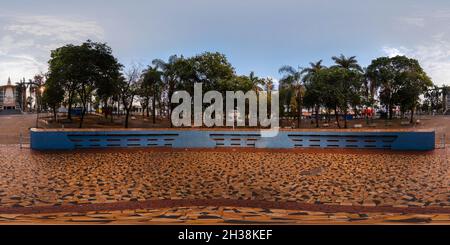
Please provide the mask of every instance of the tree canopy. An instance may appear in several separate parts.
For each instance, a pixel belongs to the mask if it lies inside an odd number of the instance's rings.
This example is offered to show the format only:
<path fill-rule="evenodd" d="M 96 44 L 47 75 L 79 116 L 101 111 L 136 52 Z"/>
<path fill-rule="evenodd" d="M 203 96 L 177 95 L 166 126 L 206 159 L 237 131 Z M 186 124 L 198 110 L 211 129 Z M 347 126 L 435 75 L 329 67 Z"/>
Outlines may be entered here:
<path fill-rule="evenodd" d="M 253 72 L 247 75 L 239 75 L 224 54 L 216 52 L 206 52 L 190 57 L 179 55 L 170 56 L 167 60 L 155 59 L 144 69 L 133 67 L 123 71 L 123 67 L 114 56 L 112 50 L 107 44 L 94 42 L 89 40 L 79 45 L 68 44 L 52 51 L 43 98 L 43 103 L 54 111 L 61 104 L 68 106 L 69 112 L 76 106 L 82 108 L 80 128 L 89 105 L 94 104 L 95 108 L 102 108 L 106 118 L 109 114 L 113 121 L 113 109 L 118 114 L 121 107 L 125 112 L 124 126 L 128 127 L 128 118 L 136 102 L 140 102 L 143 115 L 152 116 L 152 122 L 156 123 L 158 117 L 165 116 L 169 119 L 173 106 L 170 99 L 175 91 L 185 90 L 192 94 L 196 83 L 203 83 L 203 93 L 212 90 L 217 90 L 223 94 L 227 91 L 254 91 L 258 93 L 263 90 L 269 91 L 278 90 L 280 94 L 281 117 L 296 118 L 298 128 L 305 109 L 311 109 L 315 116 L 315 125 L 319 128 L 320 115 L 324 110 L 328 118 L 333 112 L 340 128 L 340 116 L 344 117 L 344 127 L 347 127 L 347 115 L 357 113 L 364 108 L 381 106 L 387 110 L 389 119 L 393 117 L 393 110 L 398 105 L 403 113 L 410 112 L 412 123 L 415 110 L 419 107 L 422 97 L 434 108 L 440 102 L 439 97 L 445 92 L 435 87 L 433 93 L 431 80 L 424 71 L 417 60 L 403 56 L 375 58 L 366 69 L 360 65 L 355 56 L 334 56 L 330 59 L 335 63 L 327 68 L 322 61 L 312 62 L 306 67 L 282 66 L 279 70 L 281 77 L 277 88 L 271 78 L 260 78 Z M 43 77 L 29 82 L 36 87 L 44 86 Z M 71 119 L 70 112 L 67 119 Z"/>

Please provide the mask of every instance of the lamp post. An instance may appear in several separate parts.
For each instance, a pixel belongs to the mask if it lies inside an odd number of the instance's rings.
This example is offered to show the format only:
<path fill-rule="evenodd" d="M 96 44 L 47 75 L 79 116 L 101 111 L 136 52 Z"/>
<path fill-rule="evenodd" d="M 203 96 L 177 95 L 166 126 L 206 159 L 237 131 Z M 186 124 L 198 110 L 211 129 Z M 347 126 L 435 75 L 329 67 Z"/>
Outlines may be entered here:
<path fill-rule="evenodd" d="M 41 98 L 45 90 L 45 88 L 44 86 L 40 86 L 37 90 L 36 97 L 36 115 L 37 113 L 36 120 L 36 128 L 39 128 L 39 115 L 41 107 L 42 102 L 40 101 L 42 100 Z"/>

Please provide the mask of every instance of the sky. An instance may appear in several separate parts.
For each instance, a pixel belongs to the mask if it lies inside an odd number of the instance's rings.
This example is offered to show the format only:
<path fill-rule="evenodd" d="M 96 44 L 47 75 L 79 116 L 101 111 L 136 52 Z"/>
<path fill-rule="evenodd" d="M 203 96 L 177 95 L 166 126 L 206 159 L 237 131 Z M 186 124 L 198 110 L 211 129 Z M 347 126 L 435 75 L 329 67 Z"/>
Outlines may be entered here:
<path fill-rule="evenodd" d="M 322 60 L 326 66 L 332 63 L 331 57 L 341 55 L 356 56 L 361 65 L 366 66 L 376 57 L 385 56 L 406 55 L 417 59 L 436 84 L 450 84 L 450 0 L 431 0 L 427 1 L 413 0 L 370 0 L 366 1 L 350 0 L 272 0 L 167 0 L 163 1 L 149 0 L 76 0 L 71 1 L 41 0 L 0 0 L 0 85 L 5 84 L 9 76 L 14 84 L 23 77 L 30 79 L 37 73 L 46 72 L 51 50 L 66 44 L 79 44 L 88 39 L 109 44 L 120 62 L 126 66 L 133 64 L 149 65 L 154 58 L 166 59 L 173 54 L 191 56 L 207 51 L 224 53 L 235 68 L 238 74 L 249 74 L 252 70 L 260 77 L 280 78 L 278 71 L 281 66 L 307 67 L 310 62 Z"/>

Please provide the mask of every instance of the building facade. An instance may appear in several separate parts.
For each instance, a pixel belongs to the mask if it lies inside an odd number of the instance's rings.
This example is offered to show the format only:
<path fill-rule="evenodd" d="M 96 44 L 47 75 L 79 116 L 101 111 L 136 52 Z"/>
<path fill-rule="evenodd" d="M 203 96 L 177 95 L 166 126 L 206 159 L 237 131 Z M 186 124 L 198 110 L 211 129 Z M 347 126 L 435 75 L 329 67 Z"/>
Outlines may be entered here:
<path fill-rule="evenodd" d="M 22 111 L 23 109 L 22 108 L 21 101 L 26 101 L 22 98 L 20 98 L 20 96 L 25 97 L 26 91 L 18 91 L 18 87 L 14 85 L 11 84 L 11 80 L 9 78 L 8 81 L 6 85 L 2 86 L 0 86 L 0 111 L 13 110 L 18 110 Z"/>

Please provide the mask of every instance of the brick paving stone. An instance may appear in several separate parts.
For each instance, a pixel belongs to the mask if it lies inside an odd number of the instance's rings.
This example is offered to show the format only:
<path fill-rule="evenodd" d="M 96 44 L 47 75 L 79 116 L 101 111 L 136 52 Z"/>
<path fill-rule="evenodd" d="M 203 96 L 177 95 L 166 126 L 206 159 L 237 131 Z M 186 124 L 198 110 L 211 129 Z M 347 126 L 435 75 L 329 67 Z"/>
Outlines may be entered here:
<path fill-rule="evenodd" d="M 263 152 L 226 152 L 182 151 L 117 151 L 41 153 L 5 145 L 0 148 L 0 207 L 30 207 L 75 204 L 110 203 L 127 201 L 201 199 L 219 199 L 283 201 L 361 206 L 380 206 L 393 205 L 397 207 L 418 206 L 430 206 L 450 207 L 449 171 L 448 166 L 443 160 L 442 152 L 437 149 L 434 153 L 420 154 L 397 153 L 393 154 L 374 153 L 366 154 Z"/>

